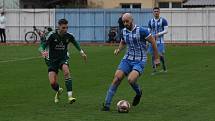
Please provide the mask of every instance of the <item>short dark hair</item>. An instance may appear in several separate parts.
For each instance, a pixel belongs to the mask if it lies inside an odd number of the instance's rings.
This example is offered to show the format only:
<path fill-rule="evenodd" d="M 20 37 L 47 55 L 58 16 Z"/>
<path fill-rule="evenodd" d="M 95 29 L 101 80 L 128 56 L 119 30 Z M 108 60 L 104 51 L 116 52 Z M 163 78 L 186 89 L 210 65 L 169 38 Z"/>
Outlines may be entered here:
<path fill-rule="evenodd" d="M 49 32 L 53 30 L 51 27 L 48 27 L 47 29 Z"/>
<path fill-rule="evenodd" d="M 4 15 L 5 13 L 6 12 L 1 12 L 1 15 Z"/>
<path fill-rule="evenodd" d="M 58 22 L 59 25 L 64 24 L 68 24 L 68 21 L 65 19 L 60 19 Z"/>
<path fill-rule="evenodd" d="M 154 7 L 153 10 L 156 10 L 154 9 L 160 10 L 160 8 L 158 7 Z"/>

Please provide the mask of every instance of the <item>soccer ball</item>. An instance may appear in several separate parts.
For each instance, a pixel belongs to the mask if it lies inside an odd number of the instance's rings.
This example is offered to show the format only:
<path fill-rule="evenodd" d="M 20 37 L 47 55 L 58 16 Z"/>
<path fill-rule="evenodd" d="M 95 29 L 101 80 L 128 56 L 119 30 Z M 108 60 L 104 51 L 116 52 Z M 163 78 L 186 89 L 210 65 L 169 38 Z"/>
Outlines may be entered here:
<path fill-rule="evenodd" d="M 128 101 L 124 100 L 120 100 L 117 104 L 117 109 L 119 113 L 128 113 L 130 108 L 130 105 Z"/>

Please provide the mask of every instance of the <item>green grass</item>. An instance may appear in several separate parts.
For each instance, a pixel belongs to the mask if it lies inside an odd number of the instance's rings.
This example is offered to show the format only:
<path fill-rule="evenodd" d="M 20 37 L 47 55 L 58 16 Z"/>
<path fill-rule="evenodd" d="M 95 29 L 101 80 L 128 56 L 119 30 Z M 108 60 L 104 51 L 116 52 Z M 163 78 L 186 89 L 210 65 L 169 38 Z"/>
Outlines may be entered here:
<path fill-rule="evenodd" d="M 106 92 L 110 84 L 118 64 L 123 54 L 122 52 L 118 57 L 113 55 L 113 51 L 115 47 L 99 46 L 82 47 L 87 51 L 88 57 L 88 63 L 84 63 L 76 50 L 72 48 L 72 59 L 71 57 L 70 62 L 72 73 L 74 94 L 78 101 L 71 105 L 67 103 L 67 97 L 65 91 L 61 98 L 61 102 L 58 104 L 54 104 L 53 99 L 55 93 L 51 89 L 47 76 L 47 68 L 42 59 L 40 58 L 36 58 L 28 60 L 19 60 L 20 59 L 39 56 L 36 46 L 0 46 L 0 121 L 145 121 L 209 121 L 215 119 L 215 95 L 214 97 L 215 88 L 214 74 L 215 70 L 214 57 L 215 47 L 186 47 L 168 46 L 166 55 L 168 68 L 168 73 L 160 73 L 154 76 L 150 75 L 151 71 L 150 60 L 149 60 L 144 73 L 138 81 L 143 89 L 144 95 L 140 104 L 136 108 L 132 107 L 128 114 L 119 114 L 116 110 L 116 102 L 122 99 L 125 99 L 131 102 L 135 93 L 128 84 L 126 79 L 124 79 L 113 99 L 112 107 L 110 112 L 100 112 L 100 105 L 104 100 Z M 59 83 L 65 88 L 62 76 L 62 71 L 59 74 Z M 18 60 L 18 61 L 3 62 L 8 60 Z"/>

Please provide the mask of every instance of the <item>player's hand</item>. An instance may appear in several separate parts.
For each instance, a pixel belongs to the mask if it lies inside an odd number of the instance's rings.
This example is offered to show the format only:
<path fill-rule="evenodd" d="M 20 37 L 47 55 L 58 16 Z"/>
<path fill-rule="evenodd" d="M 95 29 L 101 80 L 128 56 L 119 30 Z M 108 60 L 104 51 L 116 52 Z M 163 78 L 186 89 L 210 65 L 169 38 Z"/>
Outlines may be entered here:
<path fill-rule="evenodd" d="M 120 51 L 119 47 L 118 49 L 115 49 L 114 54 L 117 55 L 118 55 Z"/>
<path fill-rule="evenodd" d="M 47 58 L 48 56 L 48 51 L 42 51 L 41 54 L 43 58 Z"/>
<path fill-rule="evenodd" d="M 41 31 L 39 32 L 38 33 L 40 37 L 44 36 L 45 33 Z"/>
<path fill-rule="evenodd" d="M 156 33 L 155 38 L 159 38 L 159 34 L 157 34 Z"/>
<path fill-rule="evenodd" d="M 83 49 L 80 53 L 83 58 L 86 64 L 87 60 L 87 56 L 84 52 Z"/>
<path fill-rule="evenodd" d="M 159 37 L 159 34 L 155 34 L 153 37 L 155 38 L 155 41 L 157 41 Z"/>
<path fill-rule="evenodd" d="M 156 59 L 155 58 L 154 63 L 156 66 L 156 67 L 160 65 L 160 59 Z"/>

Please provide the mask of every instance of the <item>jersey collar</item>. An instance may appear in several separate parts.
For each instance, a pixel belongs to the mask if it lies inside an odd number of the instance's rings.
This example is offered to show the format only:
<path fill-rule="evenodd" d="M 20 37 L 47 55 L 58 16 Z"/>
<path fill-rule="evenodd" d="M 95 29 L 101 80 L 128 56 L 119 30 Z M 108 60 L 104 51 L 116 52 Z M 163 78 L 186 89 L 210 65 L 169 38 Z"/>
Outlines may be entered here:
<path fill-rule="evenodd" d="M 134 31 L 136 28 L 137 26 L 136 23 L 131 31 L 130 30 L 126 28 L 127 31 L 130 32 Z"/>
<path fill-rule="evenodd" d="M 162 18 L 160 16 L 158 19 L 154 18 L 154 21 L 158 21 Z"/>

